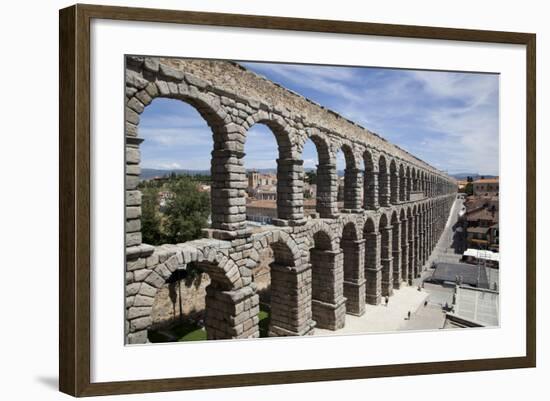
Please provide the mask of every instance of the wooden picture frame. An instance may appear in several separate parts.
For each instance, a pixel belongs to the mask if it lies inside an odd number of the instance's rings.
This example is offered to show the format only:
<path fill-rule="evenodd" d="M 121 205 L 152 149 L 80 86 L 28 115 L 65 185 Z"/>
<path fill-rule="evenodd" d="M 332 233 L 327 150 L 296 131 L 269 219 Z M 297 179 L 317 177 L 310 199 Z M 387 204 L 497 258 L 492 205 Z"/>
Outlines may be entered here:
<path fill-rule="evenodd" d="M 60 137 L 59 247 L 60 265 L 59 387 L 62 392 L 75 396 L 87 396 L 243 386 L 338 380 L 533 367 L 536 363 L 536 281 L 535 262 L 536 240 L 536 173 L 535 169 L 536 73 L 536 39 L 535 34 L 337 21 L 149 9 L 85 5 L 75 5 L 61 10 L 59 18 L 60 36 L 60 101 L 59 105 Z M 95 18 L 99 19 L 250 28 L 382 36 L 524 45 L 526 49 L 527 103 L 526 138 L 527 142 L 526 245 L 526 356 L 517 357 L 353 367 L 208 376 L 92 383 L 90 379 L 91 345 L 90 320 L 90 174 L 90 21 Z"/>

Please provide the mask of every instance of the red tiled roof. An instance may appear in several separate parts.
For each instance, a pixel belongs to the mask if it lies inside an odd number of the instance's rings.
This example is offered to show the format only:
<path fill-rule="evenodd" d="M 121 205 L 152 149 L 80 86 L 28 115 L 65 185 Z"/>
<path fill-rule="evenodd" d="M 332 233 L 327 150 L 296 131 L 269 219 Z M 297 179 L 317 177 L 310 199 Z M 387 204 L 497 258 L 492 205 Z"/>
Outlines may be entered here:
<path fill-rule="evenodd" d="M 499 183 L 499 179 L 498 177 L 496 178 L 487 178 L 475 180 L 473 183 L 475 184 L 484 183 L 493 183 L 497 184 Z"/>

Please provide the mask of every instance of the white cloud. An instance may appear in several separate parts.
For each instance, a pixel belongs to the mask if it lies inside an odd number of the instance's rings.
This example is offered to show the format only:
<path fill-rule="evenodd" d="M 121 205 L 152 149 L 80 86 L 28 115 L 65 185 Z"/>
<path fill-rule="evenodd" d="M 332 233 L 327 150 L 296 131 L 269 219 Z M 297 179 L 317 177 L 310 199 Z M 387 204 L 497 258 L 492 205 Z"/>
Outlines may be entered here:
<path fill-rule="evenodd" d="M 353 69 L 336 67 L 322 66 L 310 66 L 282 64 L 258 64 L 244 63 L 245 66 L 252 66 L 254 70 L 267 75 L 272 80 L 277 82 L 276 76 L 281 77 L 294 83 L 326 94 L 336 95 L 350 99 L 359 101 L 361 97 L 348 85 L 357 77 Z"/>
<path fill-rule="evenodd" d="M 420 71 L 401 71 L 378 69 L 363 70 L 356 68 L 250 63 L 243 64 L 288 87 L 316 95 L 312 99 L 373 131 L 436 167 L 453 171 L 463 171 L 498 174 L 498 77 L 494 75 Z M 146 139 L 142 149 L 155 149 L 149 156 L 144 154 L 144 160 L 159 166 L 179 165 L 171 168 L 209 168 L 213 134 L 200 115 L 189 106 L 181 110 L 168 103 L 154 113 L 143 112 L 140 135 Z M 278 155 L 276 139 L 267 127 L 256 125 L 249 132 L 245 149 L 245 167 L 250 168 L 275 168 Z M 315 146 L 308 140 L 303 153 L 305 168 L 314 168 L 318 162 Z M 344 165 L 342 155 L 338 160 L 339 169 Z"/>
<path fill-rule="evenodd" d="M 166 146 L 175 146 L 179 145 L 192 146 L 197 146 L 201 145 L 208 146 L 212 146 L 213 142 L 212 134 L 209 129 L 169 128 L 158 128 L 140 127 L 139 132 L 140 137 L 144 138 L 144 142 L 149 142 L 155 145 Z"/>

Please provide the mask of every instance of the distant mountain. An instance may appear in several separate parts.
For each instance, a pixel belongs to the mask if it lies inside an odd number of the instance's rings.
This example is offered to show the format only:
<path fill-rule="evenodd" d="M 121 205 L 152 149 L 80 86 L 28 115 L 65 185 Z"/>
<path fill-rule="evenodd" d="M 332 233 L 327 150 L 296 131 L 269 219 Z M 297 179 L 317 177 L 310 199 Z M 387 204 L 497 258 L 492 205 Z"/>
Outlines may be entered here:
<path fill-rule="evenodd" d="M 499 176 L 485 174 L 473 173 L 457 173 L 453 174 L 448 174 L 452 177 L 458 180 L 466 180 L 467 178 L 468 177 L 472 177 L 474 181 L 482 177 L 487 178 L 496 178 Z"/>
<path fill-rule="evenodd" d="M 256 171 L 260 173 L 269 174 L 276 174 L 277 170 L 276 168 L 260 168 L 258 169 L 247 169 L 247 171 Z"/>
<path fill-rule="evenodd" d="M 167 170 L 159 169 L 141 168 L 140 180 L 148 180 L 157 177 L 163 177 L 174 173 L 178 175 L 182 174 L 193 175 L 210 175 L 210 170 L 197 170 L 179 169 Z"/>
<path fill-rule="evenodd" d="M 210 175 L 210 170 L 175 169 L 160 169 L 142 168 L 140 176 L 140 180 L 148 180 L 157 177 L 163 177 L 174 173 L 177 175 L 181 175 L 185 174 L 190 175 Z M 267 174 L 271 173 L 276 174 L 276 169 L 263 168 L 265 169 L 252 169 L 261 173 Z"/>
<path fill-rule="evenodd" d="M 210 170 L 201 170 L 179 169 L 160 169 L 142 168 L 140 178 L 142 180 L 148 180 L 157 177 L 163 177 L 174 173 L 177 175 L 183 174 L 192 175 L 210 175 Z M 277 169 L 261 168 L 263 169 L 249 169 L 246 171 L 254 170 L 266 174 L 277 174 Z M 339 177 L 344 177 L 344 170 L 338 170 L 337 173 Z M 313 168 L 304 168 L 306 172 L 316 170 Z"/>
<path fill-rule="evenodd" d="M 140 178 L 142 180 L 148 180 L 157 177 L 162 177 L 174 173 L 178 175 L 180 174 L 195 175 L 210 175 L 210 170 L 173 169 L 160 169 L 142 168 Z M 469 177 L 473 177 L 474 180 L 478 179 L 482 176 L 486 178 L 496 178 L 498 176 L 475 173 L 455 173 L 449 175 L 458 180 L 465 180 Z M 260 169 L 249 169 L 246 171 L 254 170 L 266 174 L 276 174 L 276 168 L 262 168 Z M 337 173 L 339 177 L 344 177 L 344 170 L 338 170 Z M 306 172 L 316 170 L 313 168 L 304 168 Z"/>

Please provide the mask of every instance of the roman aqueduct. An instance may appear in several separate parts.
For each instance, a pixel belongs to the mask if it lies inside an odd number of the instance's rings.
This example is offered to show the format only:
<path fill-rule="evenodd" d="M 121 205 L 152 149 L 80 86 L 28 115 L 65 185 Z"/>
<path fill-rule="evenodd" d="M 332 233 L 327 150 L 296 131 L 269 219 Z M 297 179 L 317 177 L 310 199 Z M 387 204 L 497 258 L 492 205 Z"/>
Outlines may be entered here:
<path fill-rule="evenodd" d="M 271 267 L 271 317 L 269 334 L 275 336 L 312 334 L 317 327 L 335 330 L 345 325 L 345 314 L 363 315 L 366 303 L 377 304 L 395 289 L 419 276 L 445 225 L 457 188 L 454 179 L 351 121 L 232 62 L 138 57 L 127 57 L 126 74 L 126 337 L 127 343 L 145 343 L 152 322 L 151 311 L 156 294 L 173 272 L 194 262 L 209 275 L 211 283 L 207 288 L 205 325 L 209 339 L 252 338 L 259 336 L 259 300 L 252 274 L 262 250 L 271 247 L 274 257 Z M 138 133 L 140 114 L 155 97 L 179 99 L 196 108 L 212 130 L 213 146 L 211 163 L 212 185 L 211 191 L 212 223 L 202 239 L 179 244 L 153 246 L 141 243 L 141 192 L 137 189 L 140 171 L 140 139 Z M 247 131 L 255 124 L 266 124 L 274 134 L 278 144 L 277 175 L 277 219 L 263 231 L 253 234 L 246 224 L 246 173 L 243 160 Z M 315 143 L 319 158 L 316 215 L 305 218 L 303 207 L 304 170 L 301 155 L 304 143 L 309 138 Z M 336 156 L 339 149 L 345 154 L 344 208 L 338 211 Z"/>

